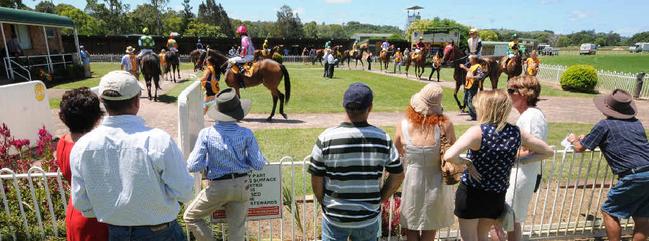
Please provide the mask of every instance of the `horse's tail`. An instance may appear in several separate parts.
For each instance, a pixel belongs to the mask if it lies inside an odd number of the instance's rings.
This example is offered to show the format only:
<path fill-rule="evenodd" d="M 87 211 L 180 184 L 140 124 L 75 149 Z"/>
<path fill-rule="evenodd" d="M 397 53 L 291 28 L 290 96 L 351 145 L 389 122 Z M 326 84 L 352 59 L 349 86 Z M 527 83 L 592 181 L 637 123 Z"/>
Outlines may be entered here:
<path fill-rule="evenodd" d="M 284 81 L 286 96 L 285 103 L 288 103 L 290 98 L 291 89 L 290 78 L 289 73 L 286 68 L 283 64 L 280 64 L 280 67 L 284 77 Z"/>

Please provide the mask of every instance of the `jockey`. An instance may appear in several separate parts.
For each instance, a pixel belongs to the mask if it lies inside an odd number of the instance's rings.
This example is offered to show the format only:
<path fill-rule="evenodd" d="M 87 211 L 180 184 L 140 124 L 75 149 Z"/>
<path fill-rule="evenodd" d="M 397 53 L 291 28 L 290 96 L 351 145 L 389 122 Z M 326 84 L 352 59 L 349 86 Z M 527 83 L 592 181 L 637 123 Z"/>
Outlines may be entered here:
<path fill-rule="evenodd" d="M 142 57 L 142 56 L 146 54 L 153 53 L 153 48 L 155 47 L 155 43 L 152 37 L 148 35 L 149 30 L 146 26 L 142 31 L 143 35 L 139 38 L 138 43 L 139 47 L 141 48 L 140 52 L 137 57 L 138 59 Z"/>
<path fill-rule="evenodd" d="M 478 30 L 474 28 L 472 28 L 469 32 L 469 36 L 471 37 L 467 40 L 470 54 L 478 56 L 478 59 L 481 55 L 482 45 L 482 43 L 481 39 L 478 34 Z"/>
<path fill-rule="evenodd" d="M 388 51 L 390 46 L 390 44 L 386 39 L 385 37 L 384 40 L 382 44 L 381 45 L 382 50 L 384 51 Z"/>
<path fill-rule="evenodd" d="M 176 34 L 172 32 L 173 33 L 170 33 L 169 39 L 167 41 L 167 47 L 169 50 L 170 51 L 174 52 L 178 52 L 178 46 L 176 40 L 174 38 Z"/>
<path fill-rule="evenodd" d="M 203 50 L 205 50 L 205 48 L 203 44 L 202 43 L 200 38 L 198 38 L 196 45 L 196 49 Z"/>
<path fill-rule="evenodd" d="M 512 35 L 512 40 L 508 45 L 508 57 L 510 58 L 517 54 L 519 50 L 519 41 L 517 33 Z"/>
<path fill-rule="evenodd" d="M 358 48 L 357 43 L 358 45 L 358 40 L 355 40 L 353 44 L 352 45 L 352 50 L 350 52 L 350 56 L 354 56 L 356 53 Z"/>
<path fill-rule="evenodd" d="M 228 66 L 228 70 L 232 64 L 236 64 L 240 67 L 239 76 L 243 75 L 244 70 L 243 65 L 254 60 L 254 54 L 255 50 L 252 41 L 248 35 L 247 31 L 247 27 L 245 25 L 241 25 L 236 29 L 236 34 L 241 36 L 241 50 L 239 56 L 233 57 L 228 60 L 229 65 Z"/>
<path fill-rule="evenodd" d="M 425 43 L 423 43 L 423 37 L 420 37 L 418 41 L 415 46 L 416 48 L 415 52 L 418 53 L 424 50 L 425 48 Z"/>
<path fill-rule="evenodd" d="M 263 50 L 269 50 L 269 48 L 268 39 L 265 39 L 263 44 L 262 47 Z"/>
<path fill-rule="evenodd" d="M 328 40 L 325 44 L 324 48 L 326 49 L 330 49 L 331 47 L 331 40 Z"/>

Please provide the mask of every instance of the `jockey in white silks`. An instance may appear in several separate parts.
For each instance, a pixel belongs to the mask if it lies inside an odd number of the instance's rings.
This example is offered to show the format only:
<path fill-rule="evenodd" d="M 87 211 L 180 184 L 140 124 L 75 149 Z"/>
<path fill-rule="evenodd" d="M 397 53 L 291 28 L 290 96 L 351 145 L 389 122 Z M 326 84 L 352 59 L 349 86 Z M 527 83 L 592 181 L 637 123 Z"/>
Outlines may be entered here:
<path fill-rule="evenodd" d="M 381 45 L 382 50 L 387 51 L 388 51 L 389 47 L 390 47 L 390 43 L 386 40 L 385 39 Z"/>
<path fill-rule="evenodd" d="M 469 53 L 472 55 L 477 55 L 479 59 L 480 56 L 481 58 L 482 43 L 481 39 L 478 34 L 478 30 L 474 28 L 469 31 L 469 34 L 470 38 L 468 38 L 467 43 L 468 41 Z"/>

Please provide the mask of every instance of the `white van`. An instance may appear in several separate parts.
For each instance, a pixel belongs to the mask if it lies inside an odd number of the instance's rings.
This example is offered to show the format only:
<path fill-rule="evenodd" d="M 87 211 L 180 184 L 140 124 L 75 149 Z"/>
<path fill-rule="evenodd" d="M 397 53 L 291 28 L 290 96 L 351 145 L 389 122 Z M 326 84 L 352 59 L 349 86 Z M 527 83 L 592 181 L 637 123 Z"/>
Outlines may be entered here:
<path fill-rule="evenodd" d="M 597 50 L 597 44 L 585 43 L 580 46 L 579 53 L 581 55 L 592 55 L 596 54 Z"/>
<path fill-rule="evenodd" d="M 649 42 L 639 42 L 633 45 L 634 46 L 629 47 L 629 51 L 632 53 L 649 52 Z"/>

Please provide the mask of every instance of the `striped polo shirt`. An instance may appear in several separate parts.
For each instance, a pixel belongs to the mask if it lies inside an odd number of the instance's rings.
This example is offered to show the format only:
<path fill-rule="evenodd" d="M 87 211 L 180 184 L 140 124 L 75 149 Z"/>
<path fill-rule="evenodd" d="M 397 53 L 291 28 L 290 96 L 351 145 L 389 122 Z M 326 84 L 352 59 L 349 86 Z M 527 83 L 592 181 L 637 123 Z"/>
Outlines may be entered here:
<path fill-rule="evenodd" d="M 363 123 L 343 123 L 337 127 L 327 129 L 319 137 L 313 149 L 311 157 L 309 171 L 313 176 L 324 176 L 324 199 L 322 205 L 324 213 L 323 217 L 333 225 L 345 228 L 361 228 L 375 223 L 380 215 L 380 205 L 382 178 L 384 170 L 390 173 L 402 173 L 403 169 L 397 150 L 388 134 L 364 121 Z"/>

